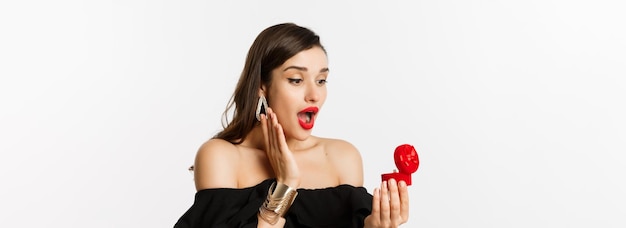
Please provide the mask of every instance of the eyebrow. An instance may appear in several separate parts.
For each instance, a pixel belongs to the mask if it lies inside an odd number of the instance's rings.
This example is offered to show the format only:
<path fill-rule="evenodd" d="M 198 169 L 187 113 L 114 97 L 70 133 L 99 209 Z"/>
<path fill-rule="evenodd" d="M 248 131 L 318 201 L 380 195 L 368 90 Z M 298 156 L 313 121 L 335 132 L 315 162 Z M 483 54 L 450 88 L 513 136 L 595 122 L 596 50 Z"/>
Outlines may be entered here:
<path fill-rule="evenodd" d="M 283 72 L 288 70 L 291 69 L 295 69 L 301 71 L 305 71 L 305 72 L 309 70 L 305 67 L 297 66 L 288 66 L 290 67 L 286 67 L 283 71 Z M 329 68 L 322 68 L 320 71 L 320 73 L 324 73 L 329 72 Z"/>

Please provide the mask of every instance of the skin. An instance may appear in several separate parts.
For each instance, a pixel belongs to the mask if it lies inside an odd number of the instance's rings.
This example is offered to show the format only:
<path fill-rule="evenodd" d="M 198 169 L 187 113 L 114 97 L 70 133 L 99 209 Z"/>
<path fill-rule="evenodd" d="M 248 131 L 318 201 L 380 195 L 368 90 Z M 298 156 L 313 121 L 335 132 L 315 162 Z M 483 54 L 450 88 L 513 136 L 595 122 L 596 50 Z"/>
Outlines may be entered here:
<path fill-rule="evenodd" d="M 266 179 L 272 178 L 293 188 L 315 189 L 332 187 L 344 184 L 355 186 L 363 186 L 363 172 L 362 161 L 359 151 L 350 143 L 342 140 L 316 137 L 311 135 L 312 129 L 306 130 L 299 125 L 297 113 L 307 107 L 314 106 L 321 110 L 327 94 L 325 81 L 328 76 L 328 64 L 326 55 L 321 48 L 316 47 L 300 52 L 272 71 L 272 85 L 259 87 L 259 94 L 268 97 L 268 106 L 267 115 L 263 115 L 259 125 L 255 127 L 241 144 L 235 145 L 220 139 L 211 139 L 201 146 L 196 156 L 194 176 L 197 190 L 212 188 L 244 188 L 254 186 Z M 408 188 L 404 182 L 397 183 L 392 179 L 374 190 L 372 210 L 372 214 L 365 219 L 365 227 L 396 227 L 407 221 L 409 212 Z M 283 227 L 285 222 L 283 217 L 273 226 L 259 218 L 259 227 Z"/>

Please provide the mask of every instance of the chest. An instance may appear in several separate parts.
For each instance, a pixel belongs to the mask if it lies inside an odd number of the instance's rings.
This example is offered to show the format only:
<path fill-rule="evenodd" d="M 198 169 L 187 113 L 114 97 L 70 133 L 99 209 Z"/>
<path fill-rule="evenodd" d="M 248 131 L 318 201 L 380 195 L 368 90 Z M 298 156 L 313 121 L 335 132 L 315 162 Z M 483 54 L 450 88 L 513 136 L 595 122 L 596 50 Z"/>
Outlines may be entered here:
<path fill-rule="evenodd" d="M 339 184 L 339 173 L 337 173 L 337 170 L 332 163 L 327 157 L 323 156 L 311 157 L 304 156 L 302 157 L 296 157 L 296 162 L 297 160 L 299 171 L 300 169 L 301 181 L 300 188 L 314 189 L 318 188 L 322 188 L 331 186 L 335 186 Z"/>

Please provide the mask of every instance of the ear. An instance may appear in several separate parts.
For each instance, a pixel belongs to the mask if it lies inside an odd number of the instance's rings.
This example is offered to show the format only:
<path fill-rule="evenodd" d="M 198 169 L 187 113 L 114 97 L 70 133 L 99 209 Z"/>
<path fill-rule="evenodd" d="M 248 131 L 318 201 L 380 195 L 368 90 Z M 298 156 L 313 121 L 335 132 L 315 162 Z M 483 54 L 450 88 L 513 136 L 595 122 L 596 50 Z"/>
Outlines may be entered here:
<path fill-rule="evenodd" d="M 262 85 L 259 89 L 258 94 L 259 96 L 263 96 L 267 97 L 267 87 L 264 85 Z"/>

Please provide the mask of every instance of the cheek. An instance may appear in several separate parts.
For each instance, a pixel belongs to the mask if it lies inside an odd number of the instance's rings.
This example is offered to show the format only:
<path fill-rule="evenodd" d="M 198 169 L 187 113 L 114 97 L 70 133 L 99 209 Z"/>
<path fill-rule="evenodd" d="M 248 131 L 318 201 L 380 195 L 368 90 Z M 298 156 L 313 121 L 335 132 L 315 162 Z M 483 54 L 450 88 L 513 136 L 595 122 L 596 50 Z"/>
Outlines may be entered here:
<path fill-rule="evenodd" d="M 321 93 L 320 98 L 320 103 L 321 103 L 320 105 L 324 103 L 327 97 L 327 91 L 326 87 L 324 87 L 321 92 L 320 95 Z"/>
<path fill-rule="evenodd" d="M 290 104 L 296 103 L 293 101 L 289 99 L 292 99 L 288 95 L 281 91 L 275 91 L 271 94 L 272 96 L 271 100 L 268 101 L 268 104 L 277 115 L 279 120 L 280 120 L 287 117 L 284 116 L 287 116 L 290 112 Z"/>

